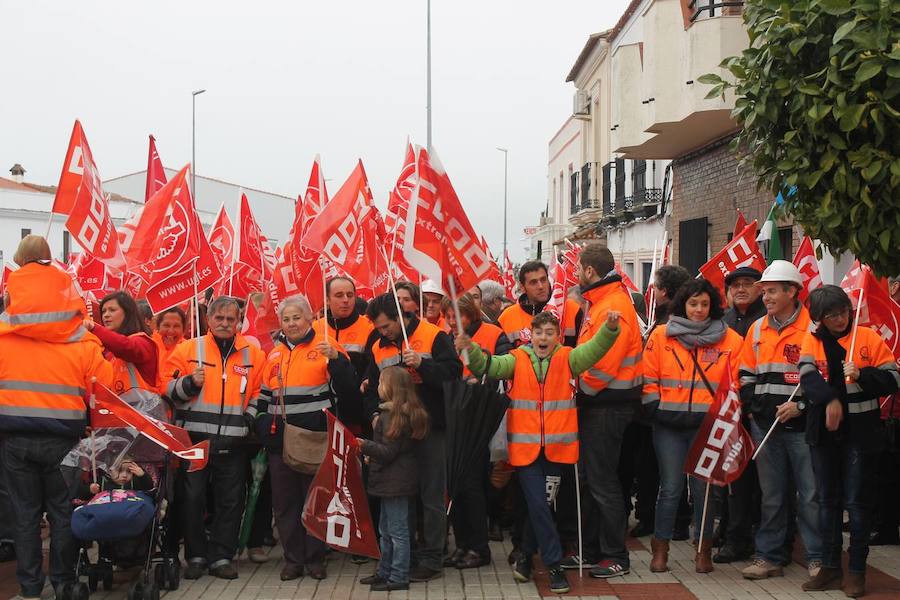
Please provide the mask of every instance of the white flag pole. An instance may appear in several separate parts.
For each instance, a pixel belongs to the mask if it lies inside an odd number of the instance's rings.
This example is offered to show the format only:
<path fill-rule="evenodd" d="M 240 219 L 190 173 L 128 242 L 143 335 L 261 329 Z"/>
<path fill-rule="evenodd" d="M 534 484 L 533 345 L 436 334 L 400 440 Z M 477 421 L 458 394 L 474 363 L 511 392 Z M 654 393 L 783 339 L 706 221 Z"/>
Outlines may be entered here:
<path fill-rule="evenodd" d="M 863 304 L 864 288 L 860 288 L 860 292 L 853 325 L 853 330 L 850 347 L 847 356 L 848 362 L 853 362 L 853 357 L 857 335 L 861 310 Z M 851 379 L 848 377 L 845 378 L 845 383 L 850 383 Z"/>
<path fill-rule="evenodd" d="M 776 419 L 759 445 L 756 449 L 750 460 L 755 460 L 763 446 L 769 438 L 778 424 L 780 422 Z M 799 382 L 792 392 L 787 401 L 788 402 L 792 401 L 794 397 L 800 388 Z"/>
<path fill-rule="evenodd" d="M 702 515 L 701 521 L 700 534 L 697 549 L 698 554 L 703 543 L 705 528 L 705 522 L 707 515 L 708 504 L 710 488 L 710 483 L 707 479 L 706 485 Z"/>
<path fill-rule="evenodd" d="M 457 335 L 464 335 L 464 330 L 461 321 L 461 316 L 459 310 L 454 278 L 451 275 L 448 279 L 450 290 L 451 300 L 455 316 L 457 329 Z M 469 359 L 468 350 L 464 349 L 461 354 L 463 364 L 467 366 L 469 365 Z"/>
<path fill-rule="evenodd" d="M 395 302 L 398 312 L 398 316 L 406 348 L 409 349 L 409 342 L 404 320 L 402 308 L 400 305 L 394 280 L 392 271 L 393 269 L 393 264 L 389 262 L 387 255 L 382 246 L 380 250 L 388 265 L 388 275 Z"/>

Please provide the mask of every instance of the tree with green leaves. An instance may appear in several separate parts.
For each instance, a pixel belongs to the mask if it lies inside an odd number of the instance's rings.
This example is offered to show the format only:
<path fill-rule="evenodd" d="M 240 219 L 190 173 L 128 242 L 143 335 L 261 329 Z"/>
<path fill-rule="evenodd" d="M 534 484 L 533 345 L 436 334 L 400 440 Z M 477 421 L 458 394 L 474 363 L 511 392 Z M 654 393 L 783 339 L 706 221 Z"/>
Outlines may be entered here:
<path fill-rule="evenodd" d="M 726 90 L 735 91 L 734 117 L 742 128 L 732 146 L 755 171 L 759 185 L 776 193 L 796 186 L 796 192 L 786 198 L 785 208 L 810 236 L 820 239 L 832 254 L 850 251 L 880 275 L 900 275 L 900 122 L 900 0 L 747 0 L 743 16 L 750 39 L 749 47 L 738 56 L 728 58 L 719 65 L 732 74 L 734 82 L 711 73 L 697 79 L 712 86 L 707 98 L 723 96 Z"/>

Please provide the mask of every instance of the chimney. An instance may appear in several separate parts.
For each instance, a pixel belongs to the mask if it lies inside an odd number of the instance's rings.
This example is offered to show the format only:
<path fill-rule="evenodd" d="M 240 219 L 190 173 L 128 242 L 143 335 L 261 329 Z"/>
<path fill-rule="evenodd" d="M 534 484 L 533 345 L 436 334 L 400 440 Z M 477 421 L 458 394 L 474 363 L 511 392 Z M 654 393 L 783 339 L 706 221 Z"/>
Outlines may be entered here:
<path fill-rule="evenodd" d="M 23 183 L 24 179 L 25 170 L 19 163 L 15 163 L 10 170 L 11 175 L 13 180 L 17 183 Z"/>

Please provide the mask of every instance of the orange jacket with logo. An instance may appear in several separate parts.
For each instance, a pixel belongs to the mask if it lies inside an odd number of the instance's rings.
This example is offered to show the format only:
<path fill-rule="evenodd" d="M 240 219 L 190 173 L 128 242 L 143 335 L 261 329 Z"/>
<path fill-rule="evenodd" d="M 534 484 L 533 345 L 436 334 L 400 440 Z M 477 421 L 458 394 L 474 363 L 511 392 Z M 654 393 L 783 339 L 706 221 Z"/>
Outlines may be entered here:
<path fill-rule="evenodd" d="M 26 433 L 42 433 L 77 438 L 83 434 L 87 421 L 86 397 L 93 380 L 108 387 L 112 385 L 112 365 L 102 357 L 102 346 L 97 338 L 82 326 L 86 308 L 69 275 L 50 264 L 29 263 L 11 274 L 7 284 L 10 300 L 7 310 L 0 315 L 0 431 L 11 434 Z"/>
<path fill-rule="evenodd" d="M 225 361 L 212 334 L 208 333 L 201 338 L 186 340 L 180 344 L 170 357 L 165 368 L 167 395 L 176 405 L 176 422 L 189 432 L 194 443 L 211 438 L 214 450 L 225 450 L 248 435 L 249 429 L 244 414 L 250 399 L 259 395 L 266 358 L 263 352 L 238 333 Z M 205 376 L 204 385 L 198 390 L 192 379 L 192 374 L 197 368 L 202 363 Z"/>
<path fill-rule="evenodd" d="M 723 337 L 714 345 L 687 350 L 677 339 L 666 335 L 665 325 L 655 328 L 643 350 L 643 394 L 642 398 L 645 414 L 652 415 L 657 423 L 680 428 L 694 428 L 699 426 L 714 398 L 710 393 L 696 365 L 699 365 L 714 394 L 726 370 L 730 364 L 732 380 L 737 382 L 738 366 L 743 339 L 735 330 L 727 328 Z"/>
<path fill-rule="evenodd" d="M 529 343 L 531 339 L 531 322 L 535 315 L 522 307 L 523 300 L 520 301 L 506 308 L 498 318 L 498 323 L 511 342 L 517 347 Z M 574 338 L 578 333 L 576 327 L 577 317 L 581 309 L 577 302 L 567 299 L 565 305 L 560 335 L 562 340 Z"/>
<path fill-rule="evenodd" d="M 582 293 L 586 302 L 584 319 L 578 340 L 580 344 L 592 338 L 596 332 L 606 322 L 608 311 L 618 311 L 621 315 L 619 322 L 621 330 L 617 342 L 605 356 L 579 377 L 577 398 L 580 406 L 605 405 L 639 401 L 642 389 L 642 371 L 641 367 L 642 339 L 636 312 L 631 299 L 619 281 L 615 281 L 587 287 Z"/>
<path fill-rule="evenodd" d="M 535 462 L 543 446 L 546 458 L 554 463 L 575 464 L 579 458 L 578 420 L 571 382 L 573 375 L 568 359 L 573 348 L 559 346 L 551 358 L 546 373 L 537 374 L 530 353 L 520 348 L 510 352 L 515 358 L 515 370 L 509 395 L 510 405 L 507 414 L 507 435 L 510 465 L 525 466 Z"/>
<path fill-rule="evenodd" d="M 800 383 L 799 362 L 803 342 L 808 332 L 813 330 L 814 326 L 805 307 L 798 303 L 795 313 L 780 328 L 768 314 L 752 324 L 744 340 L 739 368 L 742 401 L 746 411 L 753 415 L 760 427 L 766 428 L 774 422 L 777 406 L 787 401 Z M 791 430 L 804 430 L 805 416 L 801 415 L 784 423 L 785 428 Z M 798 389 L 794 397 L 795 402 L 804 396 L 802 389 Z"/>

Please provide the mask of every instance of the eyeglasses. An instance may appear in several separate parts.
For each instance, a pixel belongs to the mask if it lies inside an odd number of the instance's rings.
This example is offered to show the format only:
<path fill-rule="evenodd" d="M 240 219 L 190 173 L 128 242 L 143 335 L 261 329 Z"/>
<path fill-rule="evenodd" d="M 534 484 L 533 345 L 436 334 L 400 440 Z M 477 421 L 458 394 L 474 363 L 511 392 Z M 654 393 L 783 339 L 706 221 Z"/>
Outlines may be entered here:
<path fill-rule="evenodd" d="M 824 321 L 835 321 L 848 316 L 850 312 L 850 308 L 845 308 L 841 310 L 841 311 L 824 315 L 822 319 Z"/>
<path fill-rule="evenodd" d="M 751 289 L 756 286 L 756 282 L 752 281 L 753 280 L 741 281 L 740 280 L 734 282 L 729 285 L 729 288 L 734 289 Z"/>

